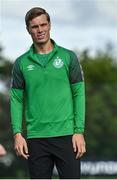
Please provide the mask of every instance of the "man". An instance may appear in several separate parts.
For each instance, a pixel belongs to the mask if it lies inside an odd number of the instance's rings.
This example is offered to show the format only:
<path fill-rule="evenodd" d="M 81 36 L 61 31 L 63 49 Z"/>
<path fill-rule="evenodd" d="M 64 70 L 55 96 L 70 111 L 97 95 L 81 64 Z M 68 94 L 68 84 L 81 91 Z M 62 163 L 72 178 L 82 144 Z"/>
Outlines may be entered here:
<path fill-rule="evenodd" d="M 29 51 L 28 51 L 17 59 L 14 64 L 13 71 L 13 78 L 11 92 L 11 113 L 12 125 L 14 136 L 15 148 L 17 155 L 22 156 L 28 160 L 29 166 L 30 177 L 34 179 L 51 179 L 54 165 L 56 165 L 58 172 L 60 178 L 73 179 L 80 178 L 80 158 L 85 152 L 85 143 L 83 135 L 84 131 L 85 105 L 85 99 L 84 84 L 82 70 L 76 55 L 71 51 L 57 45 L 50 37 L 51 24 L 49 15 L 43 8 L 36 7 L 28 11 L 25 17 L 26 27 L 28 32 L 31 36 L 33 43 Z M 22 134 L 22 115 L 24 104 L 25 100 L 25 110 L 27 133 L 27 143 Z"/>

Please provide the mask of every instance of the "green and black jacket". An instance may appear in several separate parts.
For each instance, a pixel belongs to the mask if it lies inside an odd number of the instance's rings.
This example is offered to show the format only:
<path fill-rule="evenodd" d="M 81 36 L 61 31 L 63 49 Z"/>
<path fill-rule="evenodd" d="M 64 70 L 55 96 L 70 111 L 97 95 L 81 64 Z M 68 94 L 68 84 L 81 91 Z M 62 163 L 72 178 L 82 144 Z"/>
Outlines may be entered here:
<path fill-rule="evenodd" d="M 27 132 L 27 138 L 50 137 L 61 136 L 68 135 L 76 133 L 84 133 L 85 108 L 85 95 L 83 75 L 81 66 L 77 57 L 74 52 L 59 46 L 53 41 L 54 46 L 53 51 L 48 54 L 42 55 L 35 52 L 34 44 L 31 46 L 30 50 L 18 58 L 15 62 L 13 67 L 12 84 L 10 93 L 11 103 L 11 118 L 13 133 L 15 134 L 21 132 L 22 134 L 22 117 L 24 102 L 25 98 L 25 113 Z"/>

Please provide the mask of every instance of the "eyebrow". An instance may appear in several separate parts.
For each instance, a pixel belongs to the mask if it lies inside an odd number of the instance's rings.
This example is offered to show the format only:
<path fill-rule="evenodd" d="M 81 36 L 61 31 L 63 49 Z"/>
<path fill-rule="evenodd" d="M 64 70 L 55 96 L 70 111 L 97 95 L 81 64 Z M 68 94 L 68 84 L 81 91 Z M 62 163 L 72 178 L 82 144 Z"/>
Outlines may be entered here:
<path fill-rule="evenodd" d="M 38 24 L 35 24 L 31 25 L 31 28 L 35 28 L 38 27 Z M 43 22 L 45 23 L 39 24 L 40 26 L 47 25 L 47 22 Z"/>
<path fill-rule="evenodd" d="M 31 28 L 35 28 L 39 26 L 35 24 L 36 25 L 31 25 Z"/>

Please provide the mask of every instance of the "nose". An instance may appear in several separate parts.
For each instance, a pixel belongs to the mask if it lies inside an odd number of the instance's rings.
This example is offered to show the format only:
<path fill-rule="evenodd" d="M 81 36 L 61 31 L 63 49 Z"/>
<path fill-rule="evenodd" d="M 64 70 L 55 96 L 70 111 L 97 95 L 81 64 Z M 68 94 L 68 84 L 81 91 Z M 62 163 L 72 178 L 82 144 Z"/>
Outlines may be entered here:
<path fill-rule="evenodd" d="M 38 32 L 42 32 L 42 27 L 40 26 L 38 26 Z"/>

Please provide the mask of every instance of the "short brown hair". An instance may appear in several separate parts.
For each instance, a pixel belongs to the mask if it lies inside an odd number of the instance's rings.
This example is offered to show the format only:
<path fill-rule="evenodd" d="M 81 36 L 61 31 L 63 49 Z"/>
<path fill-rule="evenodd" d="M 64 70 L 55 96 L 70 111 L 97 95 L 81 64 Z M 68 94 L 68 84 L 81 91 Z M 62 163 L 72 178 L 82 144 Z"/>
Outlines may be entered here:
<path fill-rule="evenodd" d="M 25 20 L 25 21 L 27 28 L 29 25 L 29 21 L 36 17 L 41 15 L 44 14 L 46 15 L 48 22 L 50 22 L 50 17 L 48 13 L 47 13 L 45 9 L 39 7 L 35 7 L 31 9 L 26 13 Z"/>

